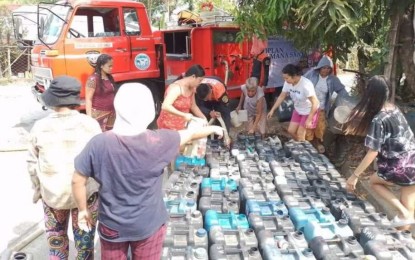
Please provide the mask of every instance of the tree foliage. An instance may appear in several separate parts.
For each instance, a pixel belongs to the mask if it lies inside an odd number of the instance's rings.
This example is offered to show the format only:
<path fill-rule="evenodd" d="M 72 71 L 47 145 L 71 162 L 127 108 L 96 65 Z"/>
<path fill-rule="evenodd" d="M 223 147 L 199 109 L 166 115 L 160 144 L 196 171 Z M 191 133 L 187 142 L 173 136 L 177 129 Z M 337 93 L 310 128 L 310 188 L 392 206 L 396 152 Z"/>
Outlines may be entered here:
<path fill-rule="evenodd" d="M 307 49 L 317 44 L 326 50 L 333 47 L 338 59 L 345 60 L 352 46 L 359 44 L 364 44 L 373 45 L 379 37 L 379 32 L 389 24 L 388 16 L 391 9 L 400 6 L 406 6 L 414 0 L 404 0 L 400 1 L 394 0 L 311 0 L 244 0 L 236 11 L 236 19 L 242 28 L 241 37 L 254 34 L 264 37 L 272 35 L 280 35 L 292 40 L 298 48 Z"/>

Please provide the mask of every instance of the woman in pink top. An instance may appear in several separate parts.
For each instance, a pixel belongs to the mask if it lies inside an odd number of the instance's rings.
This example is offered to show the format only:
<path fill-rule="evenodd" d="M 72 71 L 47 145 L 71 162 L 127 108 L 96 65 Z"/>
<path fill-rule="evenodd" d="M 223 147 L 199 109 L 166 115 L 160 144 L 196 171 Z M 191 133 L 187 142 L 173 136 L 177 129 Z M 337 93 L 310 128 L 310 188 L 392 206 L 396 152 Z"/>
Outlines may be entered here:
<path fill-rule="evenodd" d="M 161 112 L 157 121 L 158 128 L 163 129 L 182 130 L 186 127 L 186 123 L 191 120 L 193 116 L 199 117 L 206 120 L 206 118 L 197 105 L 195 101 L 195 92 L 197 87 L 202 81 L 205 74 L 204 69 L 199 65 L 194 65 L 186 71 L 185 75 L 177 80 L 168 87 L 165 93 L 165 96 Z"/>
<path fill-rule="evenodd" d="M 115 112 L 113 104 L 115 93 L 115 83 L 111 74 L 113 66 L 113 61 L 112 57 L 106 54 L 101 54 L 97 60 L 94 73 L 88 78 L 86 85 L 85 102 L 86 110 L 86 114 L 96 119 L 103 131 L 111 130 L 115 120 Z"/>

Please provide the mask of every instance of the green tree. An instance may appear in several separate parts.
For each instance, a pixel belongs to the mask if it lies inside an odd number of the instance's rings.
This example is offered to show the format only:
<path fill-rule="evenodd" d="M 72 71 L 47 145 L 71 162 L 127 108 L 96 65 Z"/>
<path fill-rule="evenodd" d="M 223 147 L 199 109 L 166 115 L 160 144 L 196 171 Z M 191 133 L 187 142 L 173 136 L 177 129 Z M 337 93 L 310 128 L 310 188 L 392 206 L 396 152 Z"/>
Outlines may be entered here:
<path fill-rule="evenodd" d="M 396 83 L 396 66 L 399 60 L 397 55 L 402 48 L 397 47 L 403 39 L 408 39 L 405 41 L 409 53 L 413 49 L 408 42 L 414 39 L 412 30 L 400 30 L 406 14 L 406 24 L 413 15 L 413 0 L 284 0 L 243 0 L 235 13 L 237 22 L 241 25 L 241 37 L 249 36 L 255 34 L 261 37 L 266 37 L 272 35 L 280 35 L 292 40 L 300 49 L 307 49 L 317 44 L 325 50 L 333 48 L 335 59 L 346 60 L 348 54 L 353 46 L 358 46 L 361 70 L 366 69 L 373 59 L 365 50 L 365 46 L 377 47 L 381 51 L 377 54 L 388 52 L 388 60 L 379 60 L 380 64 L 385 64 L 384 73 Z M 411 67 L 409 63 L 401 67 L 406 69 L 407 82 L 411 82 L 408 77 Z M 415 94 L 415 80 L 409 86 Z"/>

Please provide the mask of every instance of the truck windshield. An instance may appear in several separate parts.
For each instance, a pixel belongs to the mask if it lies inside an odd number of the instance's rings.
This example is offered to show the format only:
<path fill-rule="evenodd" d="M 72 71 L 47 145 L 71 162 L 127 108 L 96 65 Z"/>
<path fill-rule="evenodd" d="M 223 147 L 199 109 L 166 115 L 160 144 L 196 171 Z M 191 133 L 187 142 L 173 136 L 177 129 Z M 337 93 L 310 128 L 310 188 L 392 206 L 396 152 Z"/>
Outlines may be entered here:
<path fill-rule="evenodd" d="M 56 42 L 60 35 L 63 27 L 66 22 L 67 17 L 69 12 L 72 8 L 70 6 L 56 5 L 44 5 L 38 8 L 45 10 L 47 14 L 44 19 L 43 26 L 41 21 L 40 26 L 41 33 L 38 38 L 44 43 L 47 44 L 52 44 Z"/>

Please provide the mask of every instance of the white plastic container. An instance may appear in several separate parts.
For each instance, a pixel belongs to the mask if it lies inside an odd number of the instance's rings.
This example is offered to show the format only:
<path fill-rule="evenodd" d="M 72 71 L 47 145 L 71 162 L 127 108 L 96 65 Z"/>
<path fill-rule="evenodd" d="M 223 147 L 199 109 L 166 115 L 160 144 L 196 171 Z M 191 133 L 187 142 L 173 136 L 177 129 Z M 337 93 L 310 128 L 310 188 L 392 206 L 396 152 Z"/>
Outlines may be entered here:
<path fill-rule="evenodd" d="M 240 127 L 243 122 L 247 122 L 248 120 L 247 110 L 240 110 L 238 114 L 235 110 L 233 111 L 232 111 L 230 115 L 231 115 L 231 122 L 234 127 Z"/>

